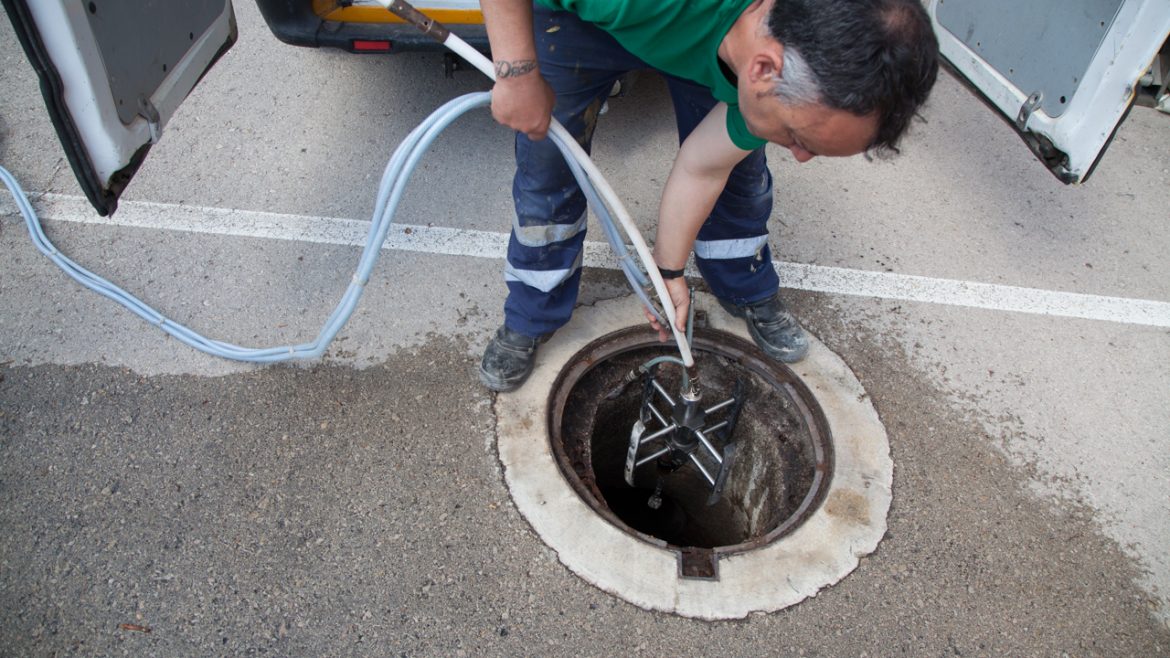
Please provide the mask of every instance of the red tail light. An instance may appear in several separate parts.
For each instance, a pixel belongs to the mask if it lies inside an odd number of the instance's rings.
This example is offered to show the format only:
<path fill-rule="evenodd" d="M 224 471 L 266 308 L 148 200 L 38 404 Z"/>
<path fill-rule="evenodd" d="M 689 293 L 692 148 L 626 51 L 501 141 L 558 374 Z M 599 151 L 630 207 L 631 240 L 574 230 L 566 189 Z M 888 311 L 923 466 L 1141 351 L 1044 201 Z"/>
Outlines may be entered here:
<path fill-rule="evenodd" d="M 387 40 L 362 40 L 354 39 L 352 43 L 353 50 L 360 52 L 389 52 L 391 49 L 391 42 Z"/>

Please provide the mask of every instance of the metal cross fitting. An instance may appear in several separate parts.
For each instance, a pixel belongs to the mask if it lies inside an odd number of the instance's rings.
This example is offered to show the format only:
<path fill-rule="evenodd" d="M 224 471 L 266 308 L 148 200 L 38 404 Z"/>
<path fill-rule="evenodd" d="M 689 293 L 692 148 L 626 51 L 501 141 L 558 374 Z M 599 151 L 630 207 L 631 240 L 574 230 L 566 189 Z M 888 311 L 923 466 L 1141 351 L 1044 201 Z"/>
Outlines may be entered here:
<path fill-rule="evenodd" d="M 633 488 L 635 470 L 655 460 L 660 477 L 678 470 L 689 463 L 695 467 L 713 489 L 706 503 L 710 506 L 719 500 L 734 461 L 735 444 L 730 440 L 745 398 L 743 381 L 738 379 L 732 397 L 703 409 L 701 396 L 694 393 L 697 389 L 687 389 L 676 401 L 657 380 L 651 371 L 645 381 L 639 416 L 631 431 L 624 472 L 626 483 Z M 662 412 L 655 402 L 669 406 L 669 413 Z M 724 415 L 721 420 L 710 422 L 714 415 Z"/>

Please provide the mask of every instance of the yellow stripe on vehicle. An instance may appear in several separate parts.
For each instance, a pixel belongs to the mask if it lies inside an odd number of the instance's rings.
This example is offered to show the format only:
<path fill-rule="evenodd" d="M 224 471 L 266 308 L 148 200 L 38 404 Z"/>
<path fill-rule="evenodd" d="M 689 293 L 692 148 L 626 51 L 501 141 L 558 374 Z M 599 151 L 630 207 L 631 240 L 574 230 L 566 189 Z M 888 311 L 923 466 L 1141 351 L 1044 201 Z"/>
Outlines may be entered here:
<path fill-rule="evenodd" d="M 382 7 L 365 7 L 352 6 L 348 7 L 339 7 L 320 16 L 325 20 L 339 22 L 364 23 L 404 23 L 402 19 Z M 481 10 L 463 9 L 429 9 L 419 8 L 424 14 L 444 24 L 483 24 L 483 16 Z"/>

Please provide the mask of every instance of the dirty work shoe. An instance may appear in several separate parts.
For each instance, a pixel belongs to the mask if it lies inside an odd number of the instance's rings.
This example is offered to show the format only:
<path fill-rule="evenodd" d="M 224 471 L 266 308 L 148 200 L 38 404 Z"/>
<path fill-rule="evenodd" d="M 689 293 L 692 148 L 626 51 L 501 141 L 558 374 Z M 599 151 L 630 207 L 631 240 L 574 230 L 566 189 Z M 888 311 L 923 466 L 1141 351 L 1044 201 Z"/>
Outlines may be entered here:
<path fill-rule="evenodd" d="M 759 347 L 770 357 L 785 363 L 795 363 L 804 358 L 808 350 L 808 339 L 795 317 L 787 310 L 778 293 L 769 298 L 739 307 L 720 298 L 719 303 L 729 313 L 736 317 L 745 319 L 751 335 Z"/>
<path fill-rule="evenodd" d="M 546 341 L 551 334 L 533 338 L 514 331 L 505 326 L 501 326 L 485 350 L 479 369 L 480 380 L 486 387 L 494 391 L 505 392 L 514 390 L 522 384 L 533 370 L 536 350 L 540 344 Z"/>

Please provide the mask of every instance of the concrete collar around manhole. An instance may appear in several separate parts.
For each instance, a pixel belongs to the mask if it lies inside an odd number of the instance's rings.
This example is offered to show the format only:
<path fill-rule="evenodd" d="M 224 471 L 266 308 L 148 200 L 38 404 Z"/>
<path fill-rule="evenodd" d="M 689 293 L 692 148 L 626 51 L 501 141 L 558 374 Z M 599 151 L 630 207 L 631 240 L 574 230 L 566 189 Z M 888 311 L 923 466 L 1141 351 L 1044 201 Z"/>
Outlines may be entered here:
<path fill-rule="evenodd" d="M 808 358 L 793 366 L 774 364 L 753 347 L 743 322 L 724 312 L 713 297 L 700 293 L 695 300 L 697 315 L 705 319 L 706 329 L 696 332 L 694 347 L 706 389 L 715 399 L 738 383 L 746 393 L 740 420 L 726 441 L 736 445 L 725 488 L 716 505 L 707 506 L 707 483 L 695 468 L 685 467 L 666 476 L 660 464 L 647 463 L 637 471 L 632 488 L 621 477 L 630 425 L 637 420 L 641 394 L 636 390 L 607 398 L 603 395 L 631 364 L 670 351 L 633 323 L 641 316 L 636 298 L 628 297 L 577 309 L 572 321 L 541 348 L 533 375 L 517 393 L 499 395 L 496 402 L 498 449 L 508 487 L 519 510 L 563 564 L 583 579 L 640 607 L 706 619 L 729 619 L 788 607 L 840 580 L 857 566 L 860 557 L 873 552 L 884 533 L 891 499 L 892 467 L 886 433 L 859 382 L 842 360 L 811 336 Z M 656 482 L 660 504 L 649 510 L 644 505 Z"/>

